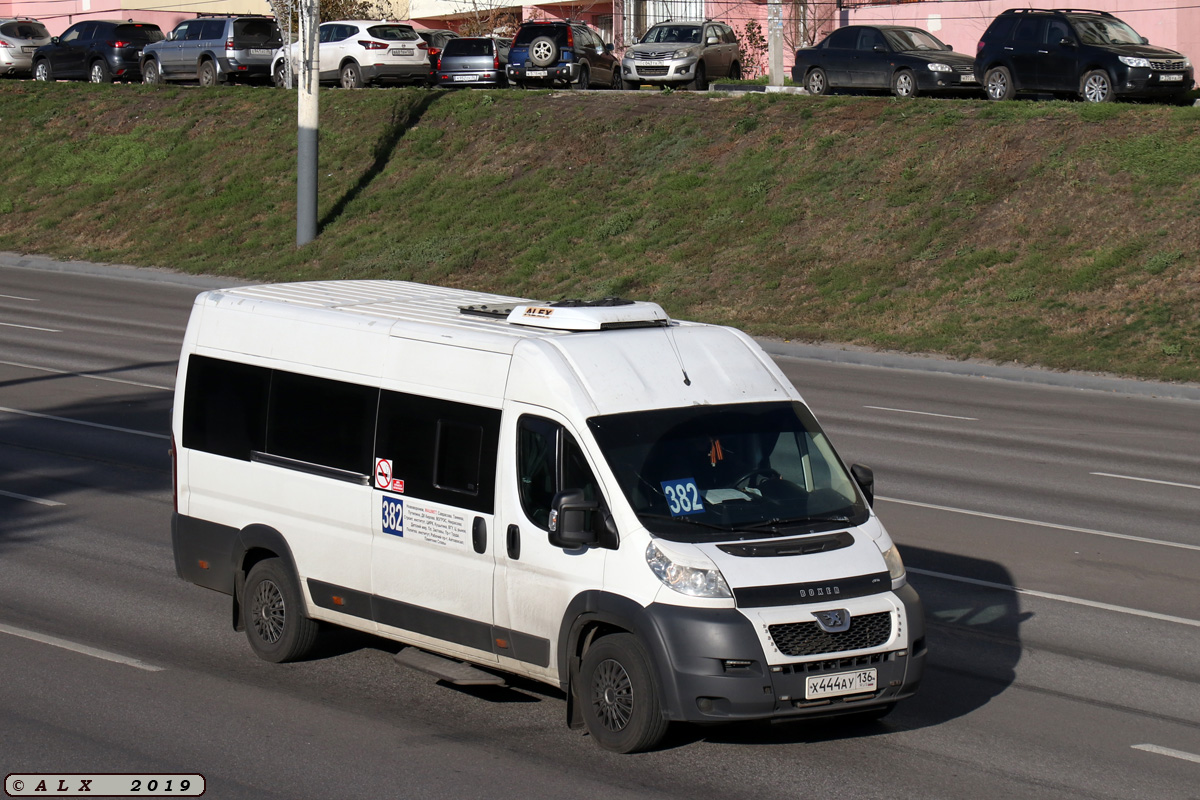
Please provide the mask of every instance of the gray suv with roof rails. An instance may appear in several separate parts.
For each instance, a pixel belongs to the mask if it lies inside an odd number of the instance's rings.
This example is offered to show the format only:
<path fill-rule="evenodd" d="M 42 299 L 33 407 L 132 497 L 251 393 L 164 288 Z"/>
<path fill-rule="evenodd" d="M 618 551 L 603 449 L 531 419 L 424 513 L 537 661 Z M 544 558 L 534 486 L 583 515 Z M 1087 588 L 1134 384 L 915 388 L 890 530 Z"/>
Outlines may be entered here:
<path fill-rule="evenodd" d="M 1194 69 L 1188 57 L 1170 49 L 1153 46 L 1123 21 L 1108 12 L 1091 10 L 1022 8 L 1006 10 L 992 21 L 977 46 L 974 71 L 991 100 L 1011 99 L 1023 91 L 1075 96 L 1090 102 L 1107 102 L 1119 97 L 1164 99 L 1183 102 L 1194 83 Z"/>
<path fill-rule="evenodd" d="M 244 14 L 229 16 L 201 15 L 194 19 L 184 20 L 162 41 L 143 49 L 141 70 L 144 83 L 157 84 L 169 80 L 196 80 L 203 86 L 214 86 L 231 80 L 270 79 L 274 53 L 282 44 L 281 32 L 272 16 Z"/>
<path fill-rule="evenodd" d="M 622 60 L 623 88 L 633 90 L 643 84 L 665 86 L 683 86 L 706 91 L 709 79 L 714 77 L 740 80 L 742 75 L 742 55 L 737 37 L 730 26 L 722 22 L 708 20 L 669 20 L 652 26 L 641 39 L 626 51 Z"/>

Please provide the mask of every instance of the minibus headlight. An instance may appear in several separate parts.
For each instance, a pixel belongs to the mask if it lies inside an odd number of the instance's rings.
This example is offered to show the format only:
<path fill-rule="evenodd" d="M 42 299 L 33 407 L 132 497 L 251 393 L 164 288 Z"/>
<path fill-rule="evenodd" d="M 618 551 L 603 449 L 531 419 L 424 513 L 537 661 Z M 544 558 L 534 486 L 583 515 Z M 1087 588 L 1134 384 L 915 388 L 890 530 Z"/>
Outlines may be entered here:
<path fill-rule="evenodd" d="M 901 558 L 895 545 L 893 545 L 883 552 L 883 556 L 888 569 L 892 584 L 892 588 L 896 589 L 906 584 L 906 571 Z"/>
<path fill-rule="evenodd" d="M 682 594 L 696 597 L 727 598 L 732 597 L 730 590 L 719 570 L 715 566 L 708 568 L 684 565 L 675 561 L 659 548 L 655 542 L 651 542 L 646 549 L 645 556 L 649 567 L 664 585 Z"/>

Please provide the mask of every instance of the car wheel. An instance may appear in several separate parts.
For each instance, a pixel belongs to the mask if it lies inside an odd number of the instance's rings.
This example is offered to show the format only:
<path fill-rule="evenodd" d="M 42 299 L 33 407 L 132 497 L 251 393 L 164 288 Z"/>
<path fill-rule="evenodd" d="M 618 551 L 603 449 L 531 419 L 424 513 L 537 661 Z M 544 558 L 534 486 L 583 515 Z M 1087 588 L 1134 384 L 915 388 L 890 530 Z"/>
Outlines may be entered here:
<path fill-rule="evenodd" d="M 703 61 L 698 61 L 695 66 L 694 71 L 694 77 L 691 83 L 691 88 L 696 91 L 706 91 L 708 86 L 705 68 Z"/>
<path fill-rule="evenodd" d="M 349 89 L 355 89 L 362 88 L 363 83 L 359 66 L 355 62 L 351 61 L 346 63 L 341 67 L 340 74 L 340 84 L 342 88 Z"/>
<path fill-rule="evenodd" d="M 92 83 L 111 83 L 113 79 L 110 70 L 106 61 L 98 60 L 92 63 L 89 72 L 89 81 Z"/>
<path fill-rule="evenodd" d="M 622 633 L 606 636 L 596 641 L 583 657 L 578 694 L 588 732 L 602 748 L 619 753 L 631 753 L 654 748 L 666 734 L 668 723 L 661 711 L 658 694 L 649 661 L 639 643 L 631 634 Z"/>
<path fill-rule="evenodd" d="M 205 60 L 199 65 L 197 74 L 198 82 L 202 87 L 213 87 L 217 86 L 219 82 L 219 78 L 215 64 L 210 60 Z"/>
<path fill-rule="evenodd" d="M 163 78 L 158 64 L 155 58 L 150 58 L 142 66 L 142 76 L 144 84 L 157 85 L 163 83 Z"/>
<path fill-rule="evenodd" d="M 34 80 L 44 82 L 51 82 L 53 79 L 51 66 L 47 60 L 42 59 L 35 64 L 33 70 Z"/>
<path fill-rule="evenodd" d="M 300 592 L 284 562 L 277 558 L 263 560 L 253 566 L 246 580 L 241 605 L 244 627 L 251 647 L 260 658 L 275 664 L 300 659 L 310 652 L 315 644 L 320 624 L 305 616 Z"/>
<path fill-rule="evenodd" d="M 1008 100 L 1013 99 L 1015 92 L 1010 71 L 1006 67 L 998 66 L 987 71 L 984 80 L 985 90 L 988 98 L 995 101 Z"/>
<path fill-rule="evenodd" d="M 915 76 L 911 70 L 904 69 L 899 71 L 893 76 L 892 83 L 892 92 L 897 98 L 906 99 L 910 99 L 918 95 L 918 91 Z"/>
<path fill-rule="evenodd" d="M 729 79 L 732 81 L 742 81 L 742 74 L 741 65 L 737 62 L 732 62 L 729 73 Z"/>
<path fill-rule="evenodd" d="M 272 70 L 272 79 L 273 83 L 276 88 L 293 88 L 295 84 L 295 80 L 293 77 L 292 86 L 288 86 L 285 65 L 283 61 L 278 61 Z"/>
<path fill-rule="evenodd" d="M 805 87 L 809 94 L 816 96 L 824 95 L 828 92 L 829 88 L 826 74 L 823 69 L 818 67 L 810 70 L 806 77 L 805 83 Z"/>
<path fill-rule="evenodd" d="M 1085 74 L 1081 80 L 1080 97 L 1087 102 L 1110 102 L 1115 98 L 1110 77 L 1105 70 L 1092 70 Z"/>
<path fill-rule="evenodd" d="M 553 38 L 549 36 L 540 36 L 531 41 L 528 52 L 530 60 L 537 66 L 545 67 L 555 63 L 558 59 L 558 47 Z"/>
<path fill-rule="evenodd" d="M 620 68 L 619 66 L 612 69 L 612 78 L 610 84 L 610 88 L 613 90 L 620 90 L 624 87 L 624 83 L 621 77 Z"/>
<path fill-rule="evenodd" d="M 571 87 L 578 90 L 588 90 L 590 87 L 590 77 L 589 70 L 586 64 L 583 64 L 580 69 L 580 74 L 578 80 Z"/>

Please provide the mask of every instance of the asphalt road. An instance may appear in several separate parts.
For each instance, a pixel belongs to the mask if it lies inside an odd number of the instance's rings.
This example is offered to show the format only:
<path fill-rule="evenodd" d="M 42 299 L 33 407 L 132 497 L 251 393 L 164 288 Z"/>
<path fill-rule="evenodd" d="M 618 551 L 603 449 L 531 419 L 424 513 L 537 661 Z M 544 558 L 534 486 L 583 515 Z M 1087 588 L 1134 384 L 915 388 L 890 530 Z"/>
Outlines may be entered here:
<path fill-rule="evenodd" d="M 1109 382 L 1103 391 L 1042 384 L 1037 373 L 1015 373 L 1021 381 L 944 374 L 932 363 L 905 360 L 906 369 L 840 363 L 835 355 L 771 345 L 846 459 L 875 468 L 878 510 L 901 550 L 928 611 L 930 657 L 923 691 L 882 722 L 679 727 L 659 752 L 632 756 L 608 754 L 564 725 L 565 701 L 556 691 L 531 683 L 464 692 L 393 664 L 393 643 L 349 632 L 329 638 L 320 659 L 276 666 L 258 660 L 228 623 L 228 599 L 176 579 L 170 545 L 169 415 L 175 360 L 196 284 L 14 268 L 0 262 L 0 772 L 201 772 L 210 798 L 355 798 L 360 797 L 731 798 L 1198 798 L 1200 786 L 1200 401 L 1142 396 L 1144 384 Z"/>

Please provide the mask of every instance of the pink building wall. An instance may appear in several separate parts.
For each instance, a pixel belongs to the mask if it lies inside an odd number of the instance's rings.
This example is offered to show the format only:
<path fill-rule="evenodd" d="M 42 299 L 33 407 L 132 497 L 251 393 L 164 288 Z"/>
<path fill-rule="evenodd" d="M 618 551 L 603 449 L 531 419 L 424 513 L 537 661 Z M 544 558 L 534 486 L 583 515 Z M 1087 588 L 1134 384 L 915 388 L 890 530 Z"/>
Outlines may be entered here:
<path fill-rule="evenodd" d="M 152 11 L 125 7 L 121 0 L 91 0 L 89 10 L 83 12 L 84 3 L 80 0 L 35 0 L 31 1 L 0 2 L 0 17 L 32 17 L 41 21 L 52 35 L 59 35 L 74 23 L 89 19 L 119 19 L 156 24 L 166 33 L 173 29 L 180 21 L 195 17 L 197 11 L 203 8 L 202 3 L 195 11 Z"/>

